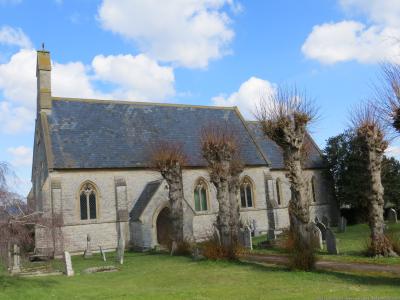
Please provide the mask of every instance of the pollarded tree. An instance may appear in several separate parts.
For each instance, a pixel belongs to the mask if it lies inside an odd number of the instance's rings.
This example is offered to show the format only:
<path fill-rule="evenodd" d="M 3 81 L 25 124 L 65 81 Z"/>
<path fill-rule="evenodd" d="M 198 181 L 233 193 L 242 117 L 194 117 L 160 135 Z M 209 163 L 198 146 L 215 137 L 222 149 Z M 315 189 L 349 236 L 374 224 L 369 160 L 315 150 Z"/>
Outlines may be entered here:
<path fill-rule="evenodd" d="M 240 219 L 238 198 L 239 192 L 239 176 L 243 169 L 238 153 L 238 146 L 233 131 L 226 126 L 212 125 L 207 128 L 203 129 L 201 140 L 203 156 L 208 163 L 211 181 L 217 189 L 217 199 L 219 206 L 219 210 L 217 220 L 217 225 L 221 240 L 222 245 L 225 249 L 230 250 L 236 245 Z"/>
<path fill-rule="evenodd" d="M 388 145 L 388 141 L 385 137 L 385 131 L 383 126 L 377 109 L 371 104 L 367 103 L 354 111 L 352 115 L 352 123 L 356 136 L 358 137 L 365 156 L 367 158 L 366 165 L 368 177 L 368 189 L 365 190 L 365 199 L 367 199 L 368 215 L 368 221 L 371 232 L 371 236 L 370 254 L 375 256 L 379 255 L 388 256 L 397 256 L 390 242 L 385 235 L 384 230 L 384 221 L 383 217 L 384 201 L 384 189 L 382 185 L 381 178 L 382 159 L 385 151 Z"/>
<path fill-rule="evenodd" d="M 229 193 L 230 211 L 230 223 L 231 237 L 231 241 L 234 245 L 238 244 L 238 236 L 240 228 L 240 208 L 239 204 L 240 188 L 240 176 L 243 171 L 244 167 L 243 163 L 238 154 L 230 161 L 230 176 L 228 184 Z"/>
<path fill-rule="evenodd" d="M 396 64 L 387 63 L 382 66 L 382 85 L 376 87 L 376 94 L 377 102 L 380 104 L 378 108 L 381 114 L 380 116 L 386 124 L 383 125 L 390 125 L 398 133 L 400 133 L 400 65 Z"/>
<path fill-rule="evenodd" d="M 184 197 L 183 188 L 182 169 L 186 161 L 186 157 L 180 145 L 173 143 L 165 142 L 161 142 L 152 150 L 151 157 L 152 166 L 158 170 L 166 181 L 169 187 L 170 215 L 172 226 L 172 240 L 176 243 L 175 246 L 181 246 L 184 241 L 183 226 L 183 207 Z"/>
<path fill-rule="evenodd" d="M 304 150 L 307 127 L 316 117 L 317 110 L 305 93 L 298 91 L 295 87 L 291 88 L 285 88 L 279 87 L 276 92 L 262 98 L 256 112 L 256 116 L 262 128 L 265 135 L 274 141 L 282 148 L 285 165 L 288 171 L 287 175 L 290 183 L 292 197 L 289 203 L 290 231 L 294 244 L 294 252 L 303 252 L 302 262 L 297 262 L 295 257 L 294 265 L 299 268 L 308 269 L 312 268 L 314 263 L 314 258 L 309 232 L 309 226 L 310 218 L 309 207 L 311 200 L 307 182 L 303 173 L 302 164 L 304 157 Z M 306 253 L 309 253 L 309 257 L 304 257 Z"/>

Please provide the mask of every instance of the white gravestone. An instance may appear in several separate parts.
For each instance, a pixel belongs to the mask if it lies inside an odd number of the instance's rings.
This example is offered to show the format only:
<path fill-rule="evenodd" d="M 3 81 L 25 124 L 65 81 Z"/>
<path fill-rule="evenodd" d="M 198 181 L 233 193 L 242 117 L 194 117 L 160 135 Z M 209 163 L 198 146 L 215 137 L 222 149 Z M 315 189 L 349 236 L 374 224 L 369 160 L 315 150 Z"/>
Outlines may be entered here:
<path fill-rule="evenodd" d="M 13 248 L 13 262 L 12 266 L 11 271 L 12 274 L 16 274 L 21 272 L 20 259 L 20 249 L 18 245 L 14 245 Z"/>
<path fill-rule="evenodd" d="M 66 251 L 65 250 L 63 259 L 64 257 L 65 270 L 65 274 L 68 276 L 74 276 L 74 271 L 72 265 L 71 256 L 69 252 Z"/>
<path fill-rule="evenodd" d="M 118 241 L 117 253 L 117 257 L 116 258 L 118 262 L 122 265 L 124 260 L 125 242 L 122 236 L 121 235 Z"/>
<path fill-rule="evenodd" d="M 106 257 L 105 253 L 102 248 L 103 247 L 99 246 L 100 252 L 101 255 L 104 262 L 106 262 Z"/>
<path fill-rule="evenodd" d="M 91 238 L 90 234 L 87 234 L 87 245 L 86 249 L 84 253 L 84 258 L 88 258 L 92 257 L 91 242 Z"/>

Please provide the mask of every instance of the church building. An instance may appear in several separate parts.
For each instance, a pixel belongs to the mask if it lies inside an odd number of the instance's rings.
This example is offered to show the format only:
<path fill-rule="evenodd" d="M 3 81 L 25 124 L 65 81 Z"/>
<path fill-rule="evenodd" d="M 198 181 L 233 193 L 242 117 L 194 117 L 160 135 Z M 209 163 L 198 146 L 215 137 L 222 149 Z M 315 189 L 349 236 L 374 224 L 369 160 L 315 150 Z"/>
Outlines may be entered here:
<path fill-rule="evenodd" d="M 162 141 L 181 144 L 188 161 L 183 170 L 184 206 L 184 235 L 199 241 L 211 237 L 218 210 L 215 186 L 210 182 L 207 164 L 201 153 L 201 134 L 203 129 L 211 124 L 227 126 L 233 130 L 239 142 L 241 157 L 245 165 L 241 178 L 240 199 L 240 214 L 242 221 L 250 225 L 256 235 L 278 232 L 289 226 L 288 205 L 291 193 L 280 147 L 264 136 L 257 123 L 245 120 L 237 107 L 222 107 L 105 100 L 56 97 L 51 94 L 51 61 L 49 51 L 42 50 L 37 52 L 37 106 L 32 173 L 32 189 L 28 197 L 30 207 L 48 217 L 54 216 L 61 220 L 61 228 L 56 232 L 40 227 L 35 230 L 36 250 L 53 250 L 80 253 L 85 250 L 88 234 L 93 248 L 115 249 L 120 238 L 124 238 L 126 247 L 143 250 L 165 244 L 168 238 L 169 218 L 168 186 L 159 172 L 151 168 L 149 162 L 151 150 Z M 324 167 L 321 152 L 308 134 L 307 137 L 310 146 L 304 171 L 312 199 L 310 208 L 312 217 L 326 217 L 332 222 L 336 222 L 337 208 L 329 182 L 324 176 Z"/>

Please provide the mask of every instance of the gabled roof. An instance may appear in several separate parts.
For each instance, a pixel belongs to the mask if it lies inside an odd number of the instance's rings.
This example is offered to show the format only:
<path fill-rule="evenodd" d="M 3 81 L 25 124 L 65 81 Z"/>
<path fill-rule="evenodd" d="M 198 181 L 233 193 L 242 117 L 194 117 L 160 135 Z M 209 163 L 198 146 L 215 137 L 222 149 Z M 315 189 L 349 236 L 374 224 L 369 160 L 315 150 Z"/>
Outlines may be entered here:
<path fill-rule="evenodd" d="M 130 217 L 131 221 L 138 221 L 150 201 L 160 186 L 163 181 L 164 180 L 156 180 L 158 181 L 149 182 L 145 187 L 135 204 L 130 213 Z"/>
<path fill-rule="evenodd" d="M 283 152 L 281 148 L 272 140 L 264 135 L 260 126 L 257 122 L 247 122 L 247 126 L 252 133 L 256 141 L 260 146 L 265 156 L 269 159 L 271 169 L 284 169 Z M 307 133 L 305 139 L 309 146 L 307 160 L 304 167 L 311 169 L 316 168 L 323 168 L 324 164 L 322 154 L 320 150 L 310 135 Z"/>
<path fill-rule="evenodd" d="M 202 158 L 200 141 L 202 129 L 212 124 L 226 126 L 233 130 L 239 139 L 242 158 L 247 166 L 267 165 L 267 161 L 259 147 L 255 142 L 240 114 L 236 108 L 228 107 L 211 107 L 149 103 L 141 102 L 127 102 L 57 98 L 53 98 L 51 111 L 47 115 L 54 169 L 69 169 L 122 168 L 148 167 L 149 157 L 149 151 L 161 141 L 181 144 L 188 159 L 188 166 L 207 166 L 206 161 Z"/>

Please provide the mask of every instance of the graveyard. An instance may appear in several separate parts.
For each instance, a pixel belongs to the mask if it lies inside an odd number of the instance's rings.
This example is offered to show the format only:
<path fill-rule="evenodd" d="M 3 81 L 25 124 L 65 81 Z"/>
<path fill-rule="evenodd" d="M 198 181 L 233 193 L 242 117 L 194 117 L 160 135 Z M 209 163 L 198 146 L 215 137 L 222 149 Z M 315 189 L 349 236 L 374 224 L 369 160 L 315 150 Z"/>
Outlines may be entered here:
<path fill-rule="evenodd" d="M 309 299 L 328 296 L 371 297 L 382 295 L 394 297 L 398 295 L 400 280 L 399 276 L 369 272 L 314 271 L 310 272 L 292 271 L 283 266 L 259 264 L 242 261 L 206 260 L 195 260 L 189 256 L 171 256 L 167 253 L 154 251 L 143 253 L 126 251 L 122 265 L 117 252 L 105 252 L 103 257 L 96 248 L 92 255 L 86 258 L 81 255 L 73 256 L 71 262 L 72 276 L 66 276 L 66 267 L 62 258 L 47 262 L 29 263 L 22 263 L 24 267 L 47 267 L 65 274 L 37 277 L 8 276 L 3 269 L 0 277 L 0 299 L 70 299 L 77 295 L 84 295 L 85 299 L 131 299 L 134 294 L 135 299 L 190 299 L 224 299 L 237 298 L 239 294 L 241 299 L 260 299 L 267 294 L 269 299 L 281 299 L 283 291 L 286 299 Z M 400 258 L 368 258 L 362 255 L 369 232 L 366 224 L 347 226 L 346 232 L 338 233 L 336 228 L 331 229 L 336 235 L 339 255 L 327 255 L 326 247 L 318 252 L 319 259 L 352 262 L 366 262 L 372 264 L 388 264 L 400 267 Z M 254 250 L 248 252 L 281 255 L 286 253 L 280 249 L 258 249 L 257 244 L 266 239 L 265 235 L 253 239 Z M 400 233 L 400 223 L 388 225 L 396 232 Z"/>

